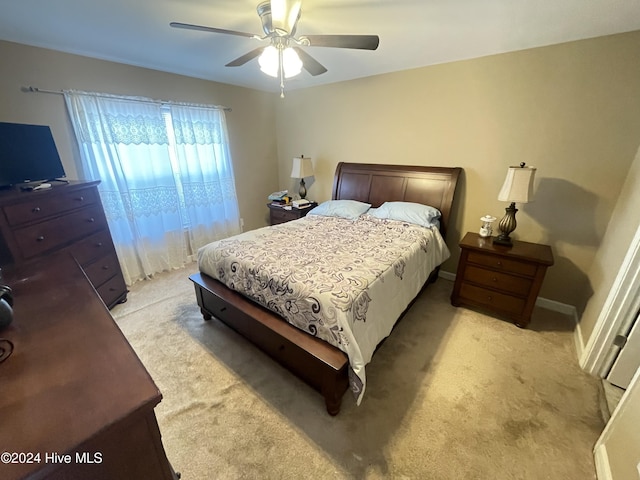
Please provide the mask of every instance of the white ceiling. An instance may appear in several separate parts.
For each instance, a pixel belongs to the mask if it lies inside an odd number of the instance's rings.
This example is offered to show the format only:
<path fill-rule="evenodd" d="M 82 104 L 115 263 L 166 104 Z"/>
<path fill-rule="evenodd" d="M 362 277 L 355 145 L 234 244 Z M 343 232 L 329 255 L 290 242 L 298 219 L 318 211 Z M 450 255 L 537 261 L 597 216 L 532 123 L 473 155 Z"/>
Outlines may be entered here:
<path fill-rule="evenodd" d="M 313 47 L 305 49 L 328 69 L 327 73 L 314 78 L 306 72 L 286 82 L 286 89 L 290 90 L 429 65 L 640 29 L 640 0 L 304 0 L 296 34 L 376 34 L 380 36 L 380 45 L 377 51 L 368 51 Z M 0 39 L 268 91 L 279 91 L 278 81 L 261 73 L 256 59 L 240 67 L 223 67 L 226 63 L 261 45 L 257 40 L 242 37 L 170 28 L 169 21 L 190 23 L 262 35 L 261 22 L 256 12 L 257 0 L 0 0 Z"/>

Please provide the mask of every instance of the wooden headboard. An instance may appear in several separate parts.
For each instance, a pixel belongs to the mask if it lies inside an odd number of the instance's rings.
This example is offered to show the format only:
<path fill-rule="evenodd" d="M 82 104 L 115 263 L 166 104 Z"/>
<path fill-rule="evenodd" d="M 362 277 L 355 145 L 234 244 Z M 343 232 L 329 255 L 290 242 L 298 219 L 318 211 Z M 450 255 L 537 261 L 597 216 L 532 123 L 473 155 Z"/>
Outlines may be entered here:
<path fill-rule="evenodd" d="M 351 199 L 369 203 L 374 207 L 378 207 L 386 201 L 402 201 L 418 203 L 432 206 L 439 209 L 442 215 L 440 222 L 440 230 L 444 238 L 448 225 L 457 182 L 462 169 L 458 167 L 440 167 L 350 163 L 341 162 L 337 166 L 333 186 L 332 199 Z"/>

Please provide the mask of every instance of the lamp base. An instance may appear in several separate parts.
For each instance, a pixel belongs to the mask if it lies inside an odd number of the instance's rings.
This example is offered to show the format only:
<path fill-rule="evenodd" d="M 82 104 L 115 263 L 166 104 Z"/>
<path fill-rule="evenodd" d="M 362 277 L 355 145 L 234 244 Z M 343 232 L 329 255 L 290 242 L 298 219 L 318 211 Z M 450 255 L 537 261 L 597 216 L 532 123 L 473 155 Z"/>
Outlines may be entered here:
<path fill-rule="evenodd" d="M 509 246 L 513 246 L 510 235 L 515 229 L 517 225 L 515 215 L 518 210 L 516 209 L 514 201 L 505 210 L 505 216 L 500 221 L 498 227 L 501 233 L 493 239 L 493 243 L 498 245 Z"/>
<path fill-rule="evenodd" d="M 307 193 L 306 186 L 303 178 L 300 181 L 299 194 L 301 199 L 305 199 Z"/>
<path fill-rule="evenodd" d="M 510 237 L 502 234 L 498 236 L 493 238 L 493 244 L 512 247 L 514 245 L 513 244 Z"/>

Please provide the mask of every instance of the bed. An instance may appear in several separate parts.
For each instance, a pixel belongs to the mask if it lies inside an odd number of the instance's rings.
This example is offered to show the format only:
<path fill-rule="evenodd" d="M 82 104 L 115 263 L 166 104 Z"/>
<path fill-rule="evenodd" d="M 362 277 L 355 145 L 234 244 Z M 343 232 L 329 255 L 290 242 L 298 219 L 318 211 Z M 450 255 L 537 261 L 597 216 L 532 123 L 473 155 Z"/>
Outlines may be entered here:
<path fill-rule="evenodd" d="M 372 209 L 349 218 L 310 214 L 298 220 L 249 232 L 210 244 L 199 251 L 199 273 L 192 275 L 197 301 L 205 320 L 215 317 L 235 330 L 323 394 L 328 414 L 335 415 L 339 412 L 343 395 L 350 387 L 359 404 L 366 386 L 365 365 L 369 362 L 378 344 L 388 336 L 399 318 L 426 284 L 436 279 L 439 266 L 450 254 L 444 243 L 460 168 L 341 163 L 336 168 L 331 202 L 325 204 L 370 204 Z M 375 215 L 386 208 L 385 202 L 408 202 L 433 207 L 440 212 L 435 226 L 428 228 Z"/>

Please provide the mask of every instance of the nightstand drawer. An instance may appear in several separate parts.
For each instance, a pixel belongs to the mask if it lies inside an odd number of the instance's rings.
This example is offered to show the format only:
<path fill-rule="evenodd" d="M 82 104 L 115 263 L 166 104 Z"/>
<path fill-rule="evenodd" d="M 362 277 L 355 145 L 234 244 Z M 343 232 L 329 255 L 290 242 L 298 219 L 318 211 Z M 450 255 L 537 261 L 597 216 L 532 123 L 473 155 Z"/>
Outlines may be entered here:
<path fill-rule="evenodd" d="M 301 218 L 307 215 L 307 213 L 313 209 L 318 204 L 315 202 L 311 202 L 307 208 L 298 208 L 292 207 L 288 209 L 271 204 L 267 204 L 270 211 L 270 224 L 274 225 L 287 222 Z"/>
<path fill-rule="evenodd" d="M 461 287 L 460 294 L 461 299 L 466 300 L 477 305 L 489 307 L 490 309 L 499 311 L 507 314 L 520 315 L 525 307 L 526 299 L 499 293 L 494 291 L 478 287 L 464 282 Z"/>
<path fill-rule="evenodd" d="M 272 225 L 287 222 L 298 218 L 297 212 L 293 212 L 292 210 L 276 209 L 272 208 L 270 211 L 270 220 Z"/>
<path fill-rule="evenodd" d="M 535 276 L 538 267 L 534 264 L 506 258 L 494 255 L 475 252 L 471 251 L 468 255 L 468 262 L 489 267 L 496 270 L 523 275 L 531 277 Z"/>
<path fill-rule="evenodd" d="M 506 292 L 524 296 L 528 295 L 532 286 L 532 280 L 490 270 L 480 268 L 475 266 L 469 265 L 464 272 L 464 280 L 491 288 L 499 289 Z"/>

